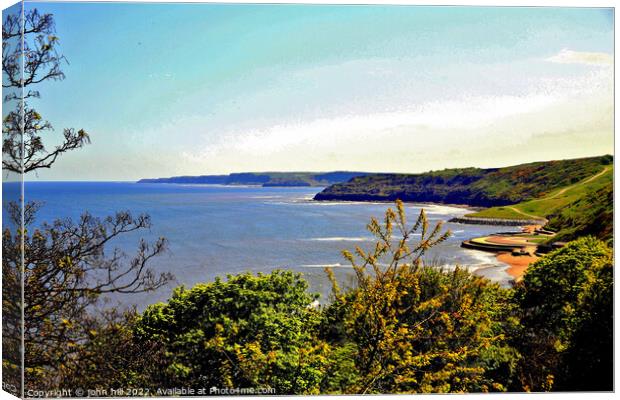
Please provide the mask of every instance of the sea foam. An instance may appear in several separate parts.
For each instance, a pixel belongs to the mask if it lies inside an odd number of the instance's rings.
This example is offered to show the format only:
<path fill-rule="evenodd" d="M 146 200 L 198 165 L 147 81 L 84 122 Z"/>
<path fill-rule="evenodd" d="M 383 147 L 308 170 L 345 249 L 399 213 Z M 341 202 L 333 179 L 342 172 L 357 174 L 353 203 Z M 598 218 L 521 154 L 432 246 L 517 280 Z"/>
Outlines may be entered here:
<path fill-rule="evenodd" d="M 304 239 L 302 240 L 313 241 L 325 241 L 329 242 L 333 241 L 334 242 L 341 241 L 358 242 L 371 241 L 375 240 L 374 238 L 370 237 L 321 237 L 319 238 L 312 238 Z"/>

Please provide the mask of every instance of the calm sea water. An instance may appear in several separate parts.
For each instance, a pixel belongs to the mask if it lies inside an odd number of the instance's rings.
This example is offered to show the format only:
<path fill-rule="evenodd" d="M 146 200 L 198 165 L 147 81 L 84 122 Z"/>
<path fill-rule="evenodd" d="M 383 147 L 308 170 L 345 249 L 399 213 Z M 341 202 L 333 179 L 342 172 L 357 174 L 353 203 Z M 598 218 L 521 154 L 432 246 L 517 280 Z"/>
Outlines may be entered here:
<path fill-rule="evenodd" d="M 372 245 L 372 237 L 365 227 L 371 216 L 381 218 L 389 203 L 327 202 L 313 202 L 312 197 L 322 188 L 278 188 L 102 182 L 26 182 L 26 199 L 44 202 L 34 225 L 60 218 L 78 219 L 85 210 L 98 217 L 113 215 L 115 211 L 128 210 L 135 214 L 146 213 L 152 217 L 152 228 L 123 236 L 111 243 L 107 251 L 117 246 L 130 257 L 142 237 L 150 241 L 164 235 L 169 241 L 169 250 L 150 264 L 155 271 L 171 271 L 175 276 L 174 283 L 153 293 L 118 297 L 112 300 L 141 307 L 154 302 L 166 300 L 174 286 L 183 284 L 189 287 L 199 282 L 211 281 L 217 276 L 246 271 L 267 272 L 277 268 L 291 269 L 303 273 L 314 291 L 321 293 L 324 299 L 331 287 L 322 268 L 327 265 L 334 266 L 339 279 L 346 283 L 352 271 L 340 254 L 343 249 L 368 248 Z M 446 223 L 455 234 L 447 241 L 436 247 L 426 258 L 448 267 L 460 264 L 481 271 L 490 278 L 506 283 L 508 278 L 504 271 L 506 266 L 498 263 L 491 254 L 460 248 L 460 242 L 467 238 L 505 230 L 505 227 L 465 225 Z M 409 219 L 413 221 L 423 206 L 432 222 L 449 219 L 468 212 L 464 209 L 433 205 L 408 204 L 406 208 Z"/>

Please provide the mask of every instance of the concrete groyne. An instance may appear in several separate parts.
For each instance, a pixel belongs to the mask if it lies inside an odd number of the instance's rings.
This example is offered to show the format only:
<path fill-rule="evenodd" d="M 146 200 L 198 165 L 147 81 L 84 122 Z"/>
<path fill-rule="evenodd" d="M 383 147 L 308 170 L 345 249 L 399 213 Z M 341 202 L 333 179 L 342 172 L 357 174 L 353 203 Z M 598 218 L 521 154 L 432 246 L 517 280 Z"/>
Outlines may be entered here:
<path fill-rule="evenodd" d="M 490 218 L 468 217 L 464 216 L 462 217 L 456 217 L 449 220 L 449 222 L 466 224 L 489 225 L 515 226 L 534 225 L 545 225 L 547 221 L 542 219 L 510 219 L 494 218 Z"/>

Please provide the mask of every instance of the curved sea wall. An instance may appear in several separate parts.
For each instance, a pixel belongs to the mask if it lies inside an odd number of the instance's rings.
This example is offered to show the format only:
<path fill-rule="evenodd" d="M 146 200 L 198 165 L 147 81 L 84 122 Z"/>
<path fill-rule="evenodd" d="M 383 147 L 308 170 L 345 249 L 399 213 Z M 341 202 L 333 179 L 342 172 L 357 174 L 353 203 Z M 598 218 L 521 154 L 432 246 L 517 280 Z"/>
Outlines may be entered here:
<path fill-rule="evenodd" d="M 468 217 L 465 216 L 461 217 L 456 217 L 449 220 L 449 222 L 468 224 L 487 225 L 517 226 L 532 225 L 544 225 L 547 221 L 543 220 L 533 219 L 512 219 L 490 218 L 484 218 Z"/>
<path fill-rule="evenodd" d="M 471 249 L 492 252 L 509 252 L 517 248 L 522 248 L 527 245 L 521 244 L 506 244 L 484 243 L 478 243 L 471 240 L 466 240 L 461 243 L 461 247 Z"/>

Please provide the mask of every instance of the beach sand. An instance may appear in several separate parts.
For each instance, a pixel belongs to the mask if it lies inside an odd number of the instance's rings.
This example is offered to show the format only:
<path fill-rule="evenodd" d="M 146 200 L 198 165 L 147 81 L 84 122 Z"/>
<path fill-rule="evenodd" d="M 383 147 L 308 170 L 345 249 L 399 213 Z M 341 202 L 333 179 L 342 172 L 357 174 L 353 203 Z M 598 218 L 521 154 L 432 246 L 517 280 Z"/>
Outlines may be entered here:
<path fill-rule="evenodd" d="M 523 227 L 523 232 L 525 233 L 529 233 L 531 234 L 535 232 L 535 231 L 543 228 L 542 225 L 527 225 Z"/>
<path fill-rule="evenodd" d="M 526 251 L 529 251 L 530 255 L 520 255 L 516 256 L 509 252 L 503 252 L 496 255 L 497 260 L 505 263 L 511 266 L 505 271 L 514 278 L 516 282 L 520 281 L 523 275 L 531 263 L 533 263 L 540 258 L 534 255 L 536 247 L 532 248 L 525 248 Z M 523 232 L 532 234 L 537 230 L 543 228 L 538 225 L 529 225 L 523 227 Z"/>
<path fill-rule="evenodd" d="M 503 253 L 499 253 L 497 256 L 497 260 L 505 263 L 511 266 L 505 271 L 510 275 L 515 278 L 515 281 L 519 281 L 522 277 L 525 271 L 531 263 L 535 262 L 539 257 L 531 255 L 525 256 L 515 256 L 510 253 L 507 252 Z"/>

